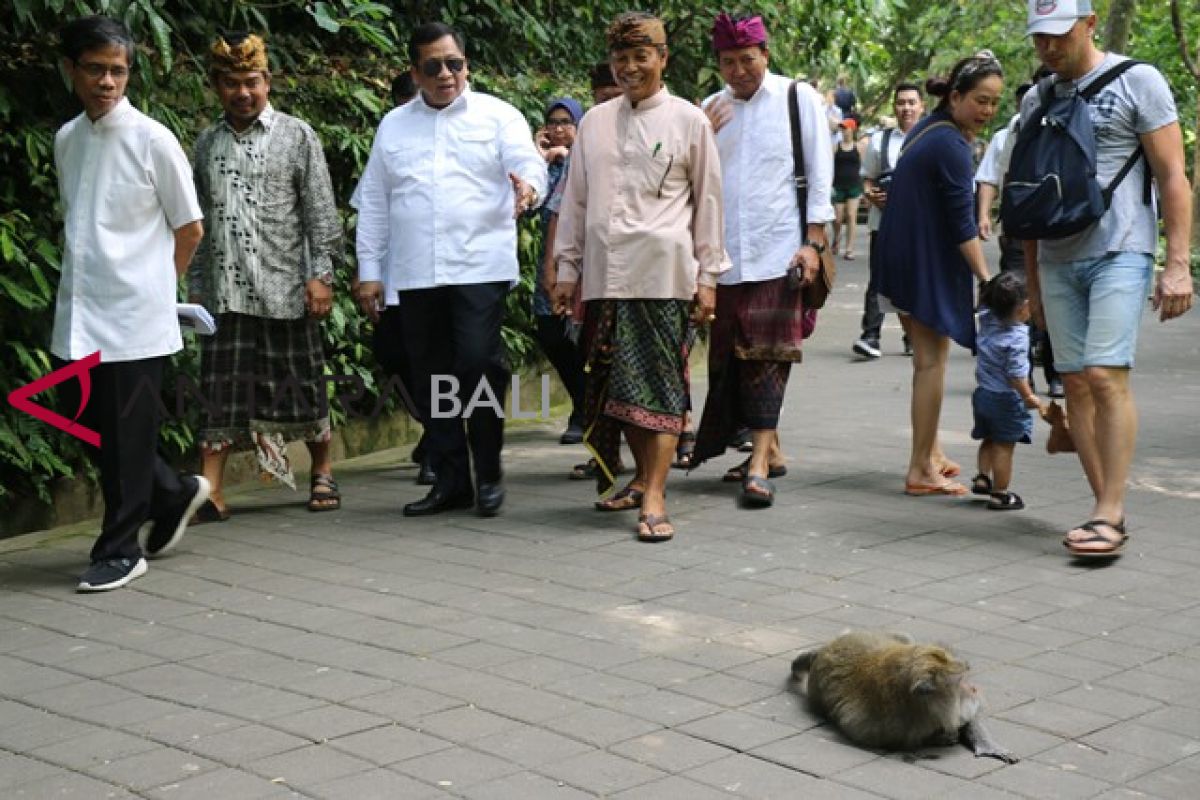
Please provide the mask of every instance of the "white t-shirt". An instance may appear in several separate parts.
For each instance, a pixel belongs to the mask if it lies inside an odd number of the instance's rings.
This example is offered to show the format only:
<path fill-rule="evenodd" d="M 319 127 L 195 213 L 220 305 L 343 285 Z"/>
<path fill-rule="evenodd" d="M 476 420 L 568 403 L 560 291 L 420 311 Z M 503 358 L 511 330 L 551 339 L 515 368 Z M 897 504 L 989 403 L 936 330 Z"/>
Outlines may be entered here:
<path fill-rule="evenodd" d="M 899 159 L 905 136 L 904 132 L 897 128 L 876 131 L 870 138 L 860 168 L 861 177 L 875 181 L 885 170 L 885 165 L 888 172 L 894 170 Z M 878 230 L 882 216 L 882 210 L 871 204 L 868 215 L 868 228 L 872 233 Z M 892 130 L 888 142 L 888 151 L 886 165 L 882 150 L 886 130 Z"/>
<path fill-rule="evenodd" d="M 1159 71 L 1150 65 L 1142 64 L 1131 68 L 1104 88 L 1089 104 L 1097 145 L 1097 180 L 1102 188 L 1107 186 L 1139 144 L 1139 135 L 1155 131 L 1178 120 L 1176 106 L 1168 84 Z M 1115 191 L 1110 208 L 1099 221 L 1078 234 L 1060 240 L 1042 240 L 1039 244 L 1039 262 L 1050 263 L 1096 259 L 1113 252 L 1155 253 L 1157 241 L 1157 224 L 1154 201 L 1144 203 L 1144 182 L 1148 165 L 1143 155 Z M 1125 56 L 1108 53 L 1097 67 L 1076 81 L 1056 84 L 1054 90 L 1063 95 L 1076 88 L 1083 89 L 1108 69 L 1125 60 Z M 1022 125 L 1034 114 L 1039 106 L 1038 90 L 1034 89 L 1026 94 L 1021 107 Z"/>
<path fill-rule="evenodd" d="M 102 362 L 130 361 L 168 355 L 183 348 L 176 311 L 177 279 L 174 263 L 174 230 L 202 218 L 188 158 L 171 132 L 124 100 L 94 123 L 83 113 L 63 126 L 56 135 L 55 157 L 65 220 L 65 248 L 50 351 L 64 360 L 77 360 L 100 350 Z"/>

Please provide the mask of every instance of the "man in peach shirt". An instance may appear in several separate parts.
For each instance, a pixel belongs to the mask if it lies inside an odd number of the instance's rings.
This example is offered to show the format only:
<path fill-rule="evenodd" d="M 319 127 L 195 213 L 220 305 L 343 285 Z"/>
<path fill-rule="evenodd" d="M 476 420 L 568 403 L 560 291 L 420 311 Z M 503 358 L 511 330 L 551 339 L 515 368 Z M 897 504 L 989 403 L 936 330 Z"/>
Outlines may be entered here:
<path fill-rule="evenodd" d="M 689 311 L 697 322 L 712 322 L 717 279 L 729 266 L 723 243 L 721 168 L 714 135 L 705 114 L 687 101 L 671 96 L 661 81 L 668 50 L 663 22 L 647 14 L 633 12 L 617 16 L 607 31 L 610 64 L 623 94 L 586 113 L 579 127 L 561 209 L 555 251 L 558 273 L 553 299 L 557 310 L 565 311 L 580 279 L 585 310 L 586 401 L 585 442 L 597 457 L 600 492 L 613 487 L 621 428 L 626 432 L 638 470 L 630 484 L 595 504 L 602 511 L 641 508 L 637 531 L 642 541 L 666 541 L 675 533 L 665 511 L 665 481 L 683 421 L 687 394 L 687 327 Z"/>

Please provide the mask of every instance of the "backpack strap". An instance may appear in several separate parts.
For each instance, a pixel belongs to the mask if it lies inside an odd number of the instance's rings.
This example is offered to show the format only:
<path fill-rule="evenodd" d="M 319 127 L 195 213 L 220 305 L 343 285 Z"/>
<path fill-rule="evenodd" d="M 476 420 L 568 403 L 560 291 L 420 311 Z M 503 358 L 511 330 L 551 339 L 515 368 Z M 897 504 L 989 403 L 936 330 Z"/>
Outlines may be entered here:
<path fill-rule="evenodd" d="M 881 172 L 888 172 L 894 167 L 890 162 L 890 141 L 895 129 L 890 127 L 885 129 L 882 133 L 881 151 L 882 161 Z"/>
<path fill-rule="evenodd" d="M 1110 68 L 1094 80 L 1084 89 L 1079 91 L 1079 96 L 1087 103 L 1107 86 L 1131 68 L 1146 63 L 1133 59 L 1127 59 Z M 1109 208 L 1116 189 L 1137 163 L 1138 159 L 1145 155 L 1141 144 L 1132 152 L 1111 182 L 1102 191 L 1105 207 Z M 1147 163 L 1147 170 L 1144 178 L 1143 195 L 1144 204 L 1149 205 L 1151 201 L 1151 177 Z"/>
<path fill-rule="evenodd" d="M 793 158 L 793 175 L 799 210 L 802 242 L 807 236 L 807 215 L 808 183 L 806 175 L 806 165 L 800 123 L 797 85 L 800 81 L 793 81 L 789 88 L 788 99 L 789 117 L 791 133 Z"/>

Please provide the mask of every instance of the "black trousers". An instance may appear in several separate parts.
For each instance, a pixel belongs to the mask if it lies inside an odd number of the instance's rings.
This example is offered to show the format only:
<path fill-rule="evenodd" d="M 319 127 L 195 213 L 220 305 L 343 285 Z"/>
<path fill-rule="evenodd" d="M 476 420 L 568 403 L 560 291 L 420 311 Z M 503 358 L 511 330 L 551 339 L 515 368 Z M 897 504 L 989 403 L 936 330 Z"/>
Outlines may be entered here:
<path fill-rule="evenodd" d="M 861 338 L 877 344 L 881 337 L 881 330 L 885 315 L 881 312 L 878 298 L 876 277 L 873 273 L 875 260 L 876 232 L 872 231 L 869 235 L 869 261 L 871 273 L 864 297 L 864 310 L 861 322 Z"/>
<path fill-rule="evenodd" d="M 377 362 L 387 374 L 396 376 L 403 386 L 406 393 L 406 411 L 417 421 L 424 423 L 428 415 L 428 395 L 417 392 L 412 360 L 408 351 L 402 329 L 402 315 L 400 307 L 392 305 L 385 308 L 375 326 L 372 342 L 373 353 Z"/>
<path fill-rule="evenodd" d="M 470 417 L 463 419 L 471 398 L 479 394 L 481 381 L 486 381 L 497 401 L 503 405 L 509 388 L 510 373 L 504 353 L 501 329 L 509 283 L 499 282 L 446 286 L 400 292 L 401 330 L 412 365 L 415 390 L 431 408 L 426 421 L 427 449 L 437 476 L 437 489 L 457 493 L 471 488 L 471 463 L 473 459 L 475 480 L 480 483 L 498 482 L 502 475 L 500 455 L 503 444 L 504 418 L 491 407 L 475 408 Z M 452 376 L 458 380 L 459 415 L 441 416 L 438 411 L 448 411 L 443 402 L 440 409 L 432 406 L 433 376 Z"/>
<path fill-rule="evenodd" d="M 536 316 L 536 337 L 540 347 L 558 374 L 571 399 L 572 408 L 569 423 L 583 425 L 584 391 L 584 359 L 578 345 L 567 336 L 564 317 L 551 316 Z"/>
<path fill-rule="evenodd" d="M 90 371 L 91 393 L 78 421 L 101 435 L 100 449 L 85 445 L 89 457 L 99 470 L 105 508 L 101 532 L 91 551 L 92 562 L 120 558 L 138 559 L 142 554 L 136 535 L 143 523 L 178 511 L 186 493 L 178 475 L 158 450 L 161 419 L 161 384 L 167 356 L 133 361 L 102 363 Z M 73 419 L 81 404 L 81 384 L 75 379 L 59 384 L 60 414 Z M 55 358 L 56 369 L 68 363 Z"/>

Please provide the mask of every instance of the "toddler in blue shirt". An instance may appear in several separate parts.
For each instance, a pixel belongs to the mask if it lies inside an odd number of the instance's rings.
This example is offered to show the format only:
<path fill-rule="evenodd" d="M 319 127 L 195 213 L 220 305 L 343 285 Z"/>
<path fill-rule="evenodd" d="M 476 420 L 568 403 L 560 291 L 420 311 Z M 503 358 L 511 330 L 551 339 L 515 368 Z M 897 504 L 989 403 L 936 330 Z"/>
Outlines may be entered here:
<path fill-rule="evenodd" d="M 972 482 L 972 493 L 989 496 L 987 507 L 992 510 L 1021 510 L 1025 504 L 1016 493 L 1009 491 L 1015 442 L 1031 443 L 1032 426 L 1029 409 L 1042 410 L 1042 406 L 1029 381 L 1029 336 L 1027 324 L 1030 314 L 1027 292 L 1023 279 L 1013 272 L 1003 272 L 981 285 L 979 297 L 976 376 L 978 385 L 972 396 L 974 419 L 972 438 L 981 440 L 977 458 L 978 472 Z"/>

